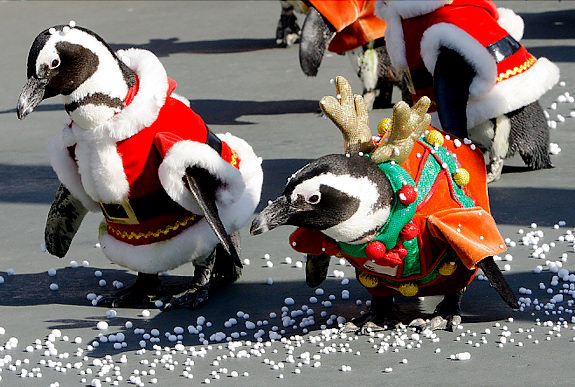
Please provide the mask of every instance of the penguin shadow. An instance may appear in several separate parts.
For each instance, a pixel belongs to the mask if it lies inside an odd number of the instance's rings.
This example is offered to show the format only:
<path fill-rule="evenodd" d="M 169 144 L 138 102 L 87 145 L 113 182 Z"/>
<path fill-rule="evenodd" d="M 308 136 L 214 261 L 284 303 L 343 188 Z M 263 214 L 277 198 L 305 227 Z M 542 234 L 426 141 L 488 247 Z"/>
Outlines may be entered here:
<path fill-rule="evenodd" d="M 318 112 L 318 104 L 317 100 L 295 100 L 261 101 L 229 100 L 213 99 L 190 99 L 191 108 L 199 114 L 207 125 L 244 125 L 255 124 L 254 122 L 246 121 L 238 121 L 242 116 L 268 115 L 302 114 Z"/>
<path fill-rule="evenodd" d="M 2 189 L 0 189 L 0 202 L 20 203 L 49 204 L 53 201 L 54 195 L 59 185 L 58 178 L 50 166 L 18 165 L 0 164 L 0 182 L 2 182 Z"/>
<path fill-rule="evenodd" d="M 224 54 L 248 52 L 264 50 L 276 49 L 275 39 L 251 39 L 247 38 L 237 39 L 226 39 L 198 41 L 181 41 L 176 37 L 166 39 L 150 39 L 148 43 L 137 45 L 130 43 L 111 43 L 110 46 L 114 51 L 122 49 L 135 48 L 145 49 L 153 52 L 159 57 L 165 57 L 174 54 L 179 54 L 183 53 L 192 54 Z"/>
<path fill-rule="evenodd" d="M 564 39 L 573 39 L 573 26 L 575 22 L 575 8 L 568 10 L 563 10 L 534 13 L 522 13 L 518 14 L 524 19 L 525 27 L 523 39 L 549 39 L 553 40 Z M 528 50 L 537 57 L 546 57 L 552 61 L 561 62 L 575 62 L 575 51 L 573 45 L 552 45 L 536 46 L 528 45 Z"/>
<path fill-rule="evenodd" d="M 310 334 L 321 330 L 326 323 L 328 328 L 337 328 L 337 322 L 328 323 L 329 316 L 342 316 L 348 321 L 366 311 L 367 307 L 364 301 L 370 299 L 366 290 L 354 278 L 345 286 L 341 286 L 341 280 L 330 275 L 320 286 L 325 292 L 319 296 L 301 280 L 282 281 L 270 287 L 264 281 L 250 282 L 239 281 L 222 287 L 211 289 L 208 302 L 196 310 L 181 309 L 158 313 L 154 304 L 135 305 L 129 309 L 150 309 L 153 316 L 122 317 L 122 308 L 114 308 L 119 317 L 104 317 L 109 307 L 92 307 L 86 297 L 88 293 L 108 294 L 113 292 L 112 280 L 118 280 L 129 286 L 135 279 L 135 275 L 124 270 L 77 267 L 58 269 L 56 276 L 51 277 L 45 272 L 40 273 L 7 275 L 6 271 L 0 273 L 6 281 L 0 286 L 0 306 L 15 306 L 54 305 L 54 315 L 66 316 L 65 309 L 56 305 L 87 306 L 85 318 L 55 318 L 46 321 L 49 329 L 58 329 L 65 333 L 69 330 L 91 328 L 96 341 L 102 333 L 108 336 L 123 333 L 126 339 L 127 347 L 115 350 L 112 343 L 102 343 L 86 355 L 96 357 L 139 349 L 142 337 L 134 333 L 133 328 L 143 329 L 148 333 L 155 328 L 161 332 L 159 344 L 163 346 L 176 346 L 163 333 L 174 332 L 174 327 L 182 327 L 184 331 L 181 343 L 186 346 L 202 345 L 206 339 L 211 344 L 218 344 L 217 334 L 222 333 L 229 337 L 235 332 L 240 340 L 255 340 L 254 334 L 261 329 L 266 333 L 261 339 L 268 340 L 269 331 L 281 332 L 282 336 L 306 333 L 298 323 L 308 315 L 295 316 L 295 324 L 284 327 L 282 319 L 282 310 L 288 296 L 296 300 L 290 310 L 306 309 L 304 305 L 314 310 L 315 322 L 305 327 Z M 462 301 L 462 324 L 488 323 L 512 317 L 517 321 L 534 322 L 537 317 L 553 320 L 559 319 L 560 315 L 543 316 L 544 311 L 529 310 L 525 312 L 513 311 L 501 299 L 487 281 L 474 280 L 467 288 Z M 429 317 L 441 297 L 411 298 L 400 297 L 396 300 L 399 305 L 406 323 L 418 317 Z M 522 272 L 504 275 L 513 289 L 521 287 L 533 289 L 533 295 L 528 296 L 544 302 L 551 297 L 537 286 L 539 282 L 549 282 L 553 273 L 537 274 Z M 188 280 L 188 276 L 170 275 L 161 277 L 164 283 L 174 284 Z M 188 332 L 188 326 L 197 327 L 199 317 L 206 320 L 200 335 Z M 104 319 L 110 327 L 104 332 L 96 328 L 97 322 Z M 351 293 L 349 299 L 342 299 L 341 292 L 345 288 Z M 57 283 L 60 289 L 53 291 L 49 290 L 50 283 Z M 103 278 L 109 283 L 102 288 L 98 283 Z M 103 272 L 101 278 L 94 275 L 96 270 Z M 126 328 L 125 323 L 129 320 L 132 324 L 132 328 Z M 312 303 L 311 296 L 317 297 L 317 302 Z M 329 307 L 323 302 L 331 299 Z M 320 316 L 325 309 L 327 316 Z M 87 333 L 82 337 L 88 341 Z"/>
<path fill-rule="evenodd" d="M 568 10 L 561 10 L 531 13 L 518 13 L 518 15 L 522 17 L 525 25 L 523 39 L 573 39 L 573 26 L 575 22 L 575 9 L 570 9 Z"/>
<path fill-rule="evenodd" d="M 490 205 L 492 214 L 498 224 L 527 225 L 531 224 L 535 220 L 541 226 L 548 227 L 552 226 L 560 220 L 564 220 L 569 224 L 575 221 L 575 214 L 571 211 L 566 211 L 566 203 L 570 203 L 575 194 L 575 190 L 571 189 L 546 188 L 530 187 L 502 187 L 495 185 L 489 185 L 489 191 Z"/>

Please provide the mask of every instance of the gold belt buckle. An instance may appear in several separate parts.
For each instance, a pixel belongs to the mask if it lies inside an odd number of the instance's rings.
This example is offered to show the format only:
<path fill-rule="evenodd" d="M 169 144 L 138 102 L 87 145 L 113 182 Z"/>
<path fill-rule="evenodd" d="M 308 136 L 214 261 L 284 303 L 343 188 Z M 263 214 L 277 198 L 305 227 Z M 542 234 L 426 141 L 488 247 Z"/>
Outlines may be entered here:
<path fill-rule="evenodd" d="M 109 221 L 114 223 L 123 224 L 127 224 L 132 225 L 140 223 L 136 216 L 135 212 L 130 204 L 129 199 L 125 198 L 123 201 L 117 202 L 111 202 L 107 203 L 99 202 L 100 207 L 102 210 L 104 217 Z M 125 216 L 118 216 L 118 214 L 110 214 L 106 208 L 106 205 L 111 206 L 118 206 L 117 210 L 122 210 L 125 212 Z"/>

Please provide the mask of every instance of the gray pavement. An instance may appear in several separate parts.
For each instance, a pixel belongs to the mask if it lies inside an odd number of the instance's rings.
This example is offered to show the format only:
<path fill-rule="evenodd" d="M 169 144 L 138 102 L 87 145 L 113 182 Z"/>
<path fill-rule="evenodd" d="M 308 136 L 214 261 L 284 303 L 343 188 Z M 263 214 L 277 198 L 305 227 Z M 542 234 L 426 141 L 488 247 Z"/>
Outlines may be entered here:
<path fill-rule="evenodd" d="M 346 57 L 327 55 L 317 78 L 307 78 L 300 72 L 296 48 L 275 49 L 273 40 L 280 7 L 276 1 L 108 2 L 0 2 L 0 90 L 0 215 L 0 334 L 0 386 L 148 384 L 285 385 L 573 385 L 575 334 L 573 276 L 552 280 L 560 265 L 568 274 L 575 271 L 573 190 L 574 184 L 575 118 L 568 117 L 575 105 L 566 102 L 551 106 L 565 91 L 575 95 L 575 1 L 500 1 L 496 4 L 514 9 L 527 21 L 523 43 L 537 56 L 546 56 L 561 67 L 563 86 L 556 86 L 541 102 L 557 125 L 550 135 L 562 152 L 552 157 L 555 169 L 530 172 L 517 158 L 507 162 L 502 179 L 489 187 L 492 211 L 510 248 L 500 263 L 509 281 L 524 303 L 524 311 L 509 311 L 486 281 L 474 280 L 463 299 L 463 328 L 453 333 L 437 332 L 433 337 L 413 336 L 410 331 L 388 332 L 381 336 L 339 336 L 326 330 L 365 311 L 368 294 L 354 279 L 352 268 L 334 259 L 322 295 L 305 285 L 300 255 L 291 250 L 286 240 L 292 229 L 284 228 L 253 238 L 243 229 L 242 257 L 250 260 L 240 281 L 212 295 L 209 304 L 197 311 L 182 310 L 163 313 L 153 306 L 114 310 L 91 306 L 85 295 L 112 292 L 114 280 L 129 284 L 136 275 L 108 262 L 95 246 L 99 216 L 88 215 L 67 256 L 62 261 L 41 251 L 44 221 L 58 182 L 48 163 L 46 146 L 67 118 L 58 99 L 47 100 L 25 121 L 16 120 L 15 105 L 26 75 L 25 62 L 33 38 L 44 28 L 72 20 L 97 32 L 116 49 L 133 46 L 154 50 L 191 104 L 215 132 L 231 132 L 247 140 L 264 160 L 265 175 L 262 204 L 280 194 L 286 177 L 310 159 L 342 150 L 339 132 L 316 112 L 318 99 L 335 91 L 328 80 L 339 74 L 346 76 L 356 91 L 361 87 Z M 406 310 L 431 312 L 437 299 L 403 301 Z M 192 268 L 185 265 L 164 278 L 176 281 L 192 273 Z M 377 110 L 371 113 L 372 128 L 391 111 Z M 294 315 L 286 328 L 281 322 L 282 306 Z M 158 333 L 158 347 L 150 340 L 142 334 Z M 454 360 L 450 356 L 468 352 L 470 360 Z M 203 337 L 193 331 L 203 316 Z M 97 322 L 108 322 L 108 330 L 98 330 Z M 178 327 L 183 328 L 181 344 L 177 344 Z M 544 250 L 534 257 L 534 245 Z M 108 284 L 102 288 L 98 283 L 103 277 Z M 140 350 L 140 341 L 145 340 L 146 351 Z M 308 326 L 307 312 L 315 322 Z M 55 277 L 48 274 L 50 268 L 56 269 Z M 288 296 L 295 304 L 285 305 Z M 341 295 L 346 288 L 350 298 Z"/>

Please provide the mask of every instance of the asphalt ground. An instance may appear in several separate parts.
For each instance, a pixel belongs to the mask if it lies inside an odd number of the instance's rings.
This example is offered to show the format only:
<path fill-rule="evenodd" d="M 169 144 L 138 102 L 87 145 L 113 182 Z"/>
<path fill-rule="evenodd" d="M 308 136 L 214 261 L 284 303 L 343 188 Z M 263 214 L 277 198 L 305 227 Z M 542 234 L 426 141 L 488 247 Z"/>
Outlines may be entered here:
<path fill-rule="evenodd" d="M 390 331 L 382 335 L 342 336 L 328 330 L 366 310 L 367 293 L 356 281 L 351 267 L 334 258 L 321 292 L 305 286 L 301 256 L 290 249 L 287 240 L 292 228 L 286 227 L 253 238 L 246 227 L 242 232 L 242 259 L 249 259 L 240 281 L 213 294 L 208 304 L 200 309 L 160 312 L 154 305 L 114 310 L 92 306 L 86 295 L 112 293 L 114 280 L 130 285 L 136 274 L 108 262 L 96 246 L 100 215 L 87 216 L 66 257 L 60 260 L 41 251 L 44 222 L 58 182 L 48 163 L 46 145 L 67 119 L 59 99 L 46 100 L 24 121 L 16 120 L 15 105 L 25 79 L 27 51 L 36 35 L 45 28 L 71 20 L 100 34 L 114 48 L 139 47 L 155 51 L 178 86 L 178 92 L 191 100 L 193 107 L 215 132 L 230 132 L 247 140 L 263 159 L 265 178 L 260 207 L 281 192 L 287 176 L 307 162 L 321 155 L 343 151 L 339 132 L 318 114 L 317 101 L 323 96 L 335 93 L 329 79 L 344 74 L 357 92 L 361 86 L 346 57 L 328 54 L 316 78 L 306 78 L 299 68 L 297 47 L 278 49 L 273 44 L 280 7 L 277 1 L 104 2 L 41 1 L 37 2 L 0 2 L 0 91 L 0 276 L 0 384 L 11 386 L 148 384 L 287 385 L 573 385 L 575 336 L 573 286 L 575 268 L 573 191 L 574 187 L 574 103 L 558 102 L 567 93 L 575 94 L 575 1 L 498 1 L 497 5 L 515 9 L 527 22 L 523 42 L 534 55 L 548 57 L 561 68 L 561 83 L 540 100 L 555 125 L 550 137 L 562 150 L 552 157 L 555 169 L 528 172 L 518 157 L 507 161 L 502 179 L 489 187 L 492 212 L 510 248 L 498 264 L 523 303 L 523 311 L 510 311 L 486 281 L 473 280 L 464 297 L 462 330 L 417 336 L 408 330 Z M 401 301 L 405 311 L 431 312 L 439 299 Z M 162 278 L 177 282 L 193 273 L 191 266 L 184 266 Z M 372 128 L 391 111 L 387 109 L 371 112 Z M 108 329 L 98 330 L 98 323 L 107 322 Z M 280 318 L 287 309 L 290 320 Z"/>

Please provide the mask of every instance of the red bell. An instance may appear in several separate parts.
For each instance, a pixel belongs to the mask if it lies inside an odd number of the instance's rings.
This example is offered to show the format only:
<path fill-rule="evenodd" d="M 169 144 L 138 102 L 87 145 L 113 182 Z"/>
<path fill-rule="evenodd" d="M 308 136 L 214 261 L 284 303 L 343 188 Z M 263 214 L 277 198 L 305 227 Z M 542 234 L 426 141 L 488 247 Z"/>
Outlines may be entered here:
<path fill-rule="evenodd" d="M 385 254 L 385 256 L 379 263 L 385 266 L 395 267 L 403 262 L 403 258 L 400 251 L 390 251 L 389 253 Z"/>
<path fill-rule="evenodd" d="M 417 193 L 414 186 L 410 185 L 404 185 L 398 192 L 398 197 L 401 203 L 405 205 L 408 205 L 414 202 L 417 198 Z"/>
<path fill-rule="evenodd" d="M 416 237 L 419 233 L 419 228 L 416 223 L 411 222 L 407 224 L 406 224 L 400 232 L 400 238 L 405 241 L 410 240 Z"/>
<path fill-rule="evenodd" d="M 365 249 L 366 256 L 370 259 L 380 259 L 384 257 L 386 253 L 386 248 L 384 244 L 382 242 L 378 241 L 373 241 L 368 244 L 367 245 Z"/>

